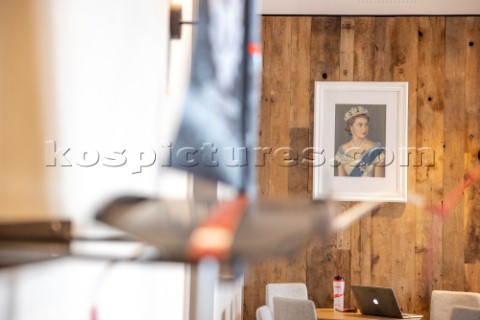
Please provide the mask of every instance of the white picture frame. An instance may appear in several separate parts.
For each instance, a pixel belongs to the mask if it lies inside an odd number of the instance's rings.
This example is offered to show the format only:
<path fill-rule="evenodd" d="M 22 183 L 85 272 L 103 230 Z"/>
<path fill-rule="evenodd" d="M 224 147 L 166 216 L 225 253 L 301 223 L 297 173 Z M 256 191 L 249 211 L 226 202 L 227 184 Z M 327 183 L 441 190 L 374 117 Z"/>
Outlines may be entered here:
<path fill-rule="evenodd" d="M 314 199 L 329 199 L 341 201 L 402 202 L 407 202 L 408 126 L 408 82 L 373 82 L 319 81 L 315 83 L 314 106 L 314 141 L 313 190 L 312 194 Z M 342 156 L 350 157 L 351 147 L 354 140 L 346 120 L 350 119 L 352 114 L 364 113 L 368 111 L 367 130 L 363 142 L 367 141 L 366 146 L 377 146 L 370 148 L 363 147 L 349 160 Z M 371 150 L 377 150 L 373 154 Z"/>

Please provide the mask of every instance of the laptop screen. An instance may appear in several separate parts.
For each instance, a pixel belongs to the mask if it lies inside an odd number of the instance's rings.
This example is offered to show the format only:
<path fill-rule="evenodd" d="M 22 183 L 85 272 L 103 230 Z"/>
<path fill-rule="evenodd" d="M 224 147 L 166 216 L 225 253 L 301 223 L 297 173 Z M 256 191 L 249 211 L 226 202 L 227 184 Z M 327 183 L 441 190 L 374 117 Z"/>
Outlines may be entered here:
<path fill-rule="evenodd" d="M 396 318 L 402 318 L 402 313 L 392 288 L 365 286 L 357 286 L 353 285 L 351 288 L 359 309 L 362 314 Z"/>

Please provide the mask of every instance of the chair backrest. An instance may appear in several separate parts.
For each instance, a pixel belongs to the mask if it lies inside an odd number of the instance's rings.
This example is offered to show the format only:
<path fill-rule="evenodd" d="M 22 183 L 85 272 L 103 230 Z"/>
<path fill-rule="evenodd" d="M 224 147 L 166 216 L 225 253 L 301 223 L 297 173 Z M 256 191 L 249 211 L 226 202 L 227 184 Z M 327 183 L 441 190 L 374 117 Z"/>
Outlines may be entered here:
<path fill-rule="evenodd" d="M 451 315 L 450 320 L 480 320 L 480 308 L 457 307 L 453 307 Z"/>
<path fill-rule="evenodd" d="M 301 299 L 308 300 L 307 286 L 303 283 L 269 283 L 266 287 L 266 304 L 270 309 L 273 315 L 274 313 L 274 309 L 273 298 L 276 297 L 292 298 L 297 299 Z"/>
<path fill-rule="evenodd" d="M 434 290 L 431 297 L 430 316 L 430 320 L 450 320 L 451 313 L 454 307 L 463 307 L 480 308 L 480 293 L 451 291 Z"/>
<path fill-rule="evenodd" d="M 265 305 L 263 305 L 256 310 L 256 320 L 273 320 L 273 316 L 269 307 Z"/>
<path fill-rule="evenodd" d="M 302 299 L 298 299 L 279 297 L 273 297 L 274 311 L 274 319 L 277 320 L 316 320 L 316 312 L 314 303 L 310 300 Z"/>

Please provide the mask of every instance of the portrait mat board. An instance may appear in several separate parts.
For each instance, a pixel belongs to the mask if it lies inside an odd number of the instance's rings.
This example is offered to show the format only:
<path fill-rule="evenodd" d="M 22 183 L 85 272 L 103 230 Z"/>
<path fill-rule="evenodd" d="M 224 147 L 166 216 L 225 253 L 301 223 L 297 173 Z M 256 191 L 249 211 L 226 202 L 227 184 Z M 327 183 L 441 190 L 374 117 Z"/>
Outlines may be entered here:
<path fill-rule="evenodd" d="M 407 141 L 408 119 L 407 115 L 408 93 L 408 82 L 326 82 L 315 82 L 314 117 L 314 147 L 313 192 L 313 199 L 331 199 L 343 201 L 406 202 L 407 192 Z M 384 106 L 385 114 L 384 146 L 385 158 L 385 177 L 361 177 L 335 176 L 335 154 L 337 150 L 338 121 L 336 121 L 336 108 L 341 105 Z"/>

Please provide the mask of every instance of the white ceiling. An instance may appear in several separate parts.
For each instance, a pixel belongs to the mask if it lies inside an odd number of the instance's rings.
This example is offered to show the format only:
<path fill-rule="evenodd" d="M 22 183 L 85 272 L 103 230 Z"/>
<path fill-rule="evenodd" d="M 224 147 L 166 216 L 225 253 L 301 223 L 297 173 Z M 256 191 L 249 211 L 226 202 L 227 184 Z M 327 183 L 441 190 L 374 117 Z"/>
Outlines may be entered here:
<path fill-rule="evenodd" d="M 480 0 L 263 0 L 261 13 L 268 15 L 476 15 L 480 14 Z"/>

